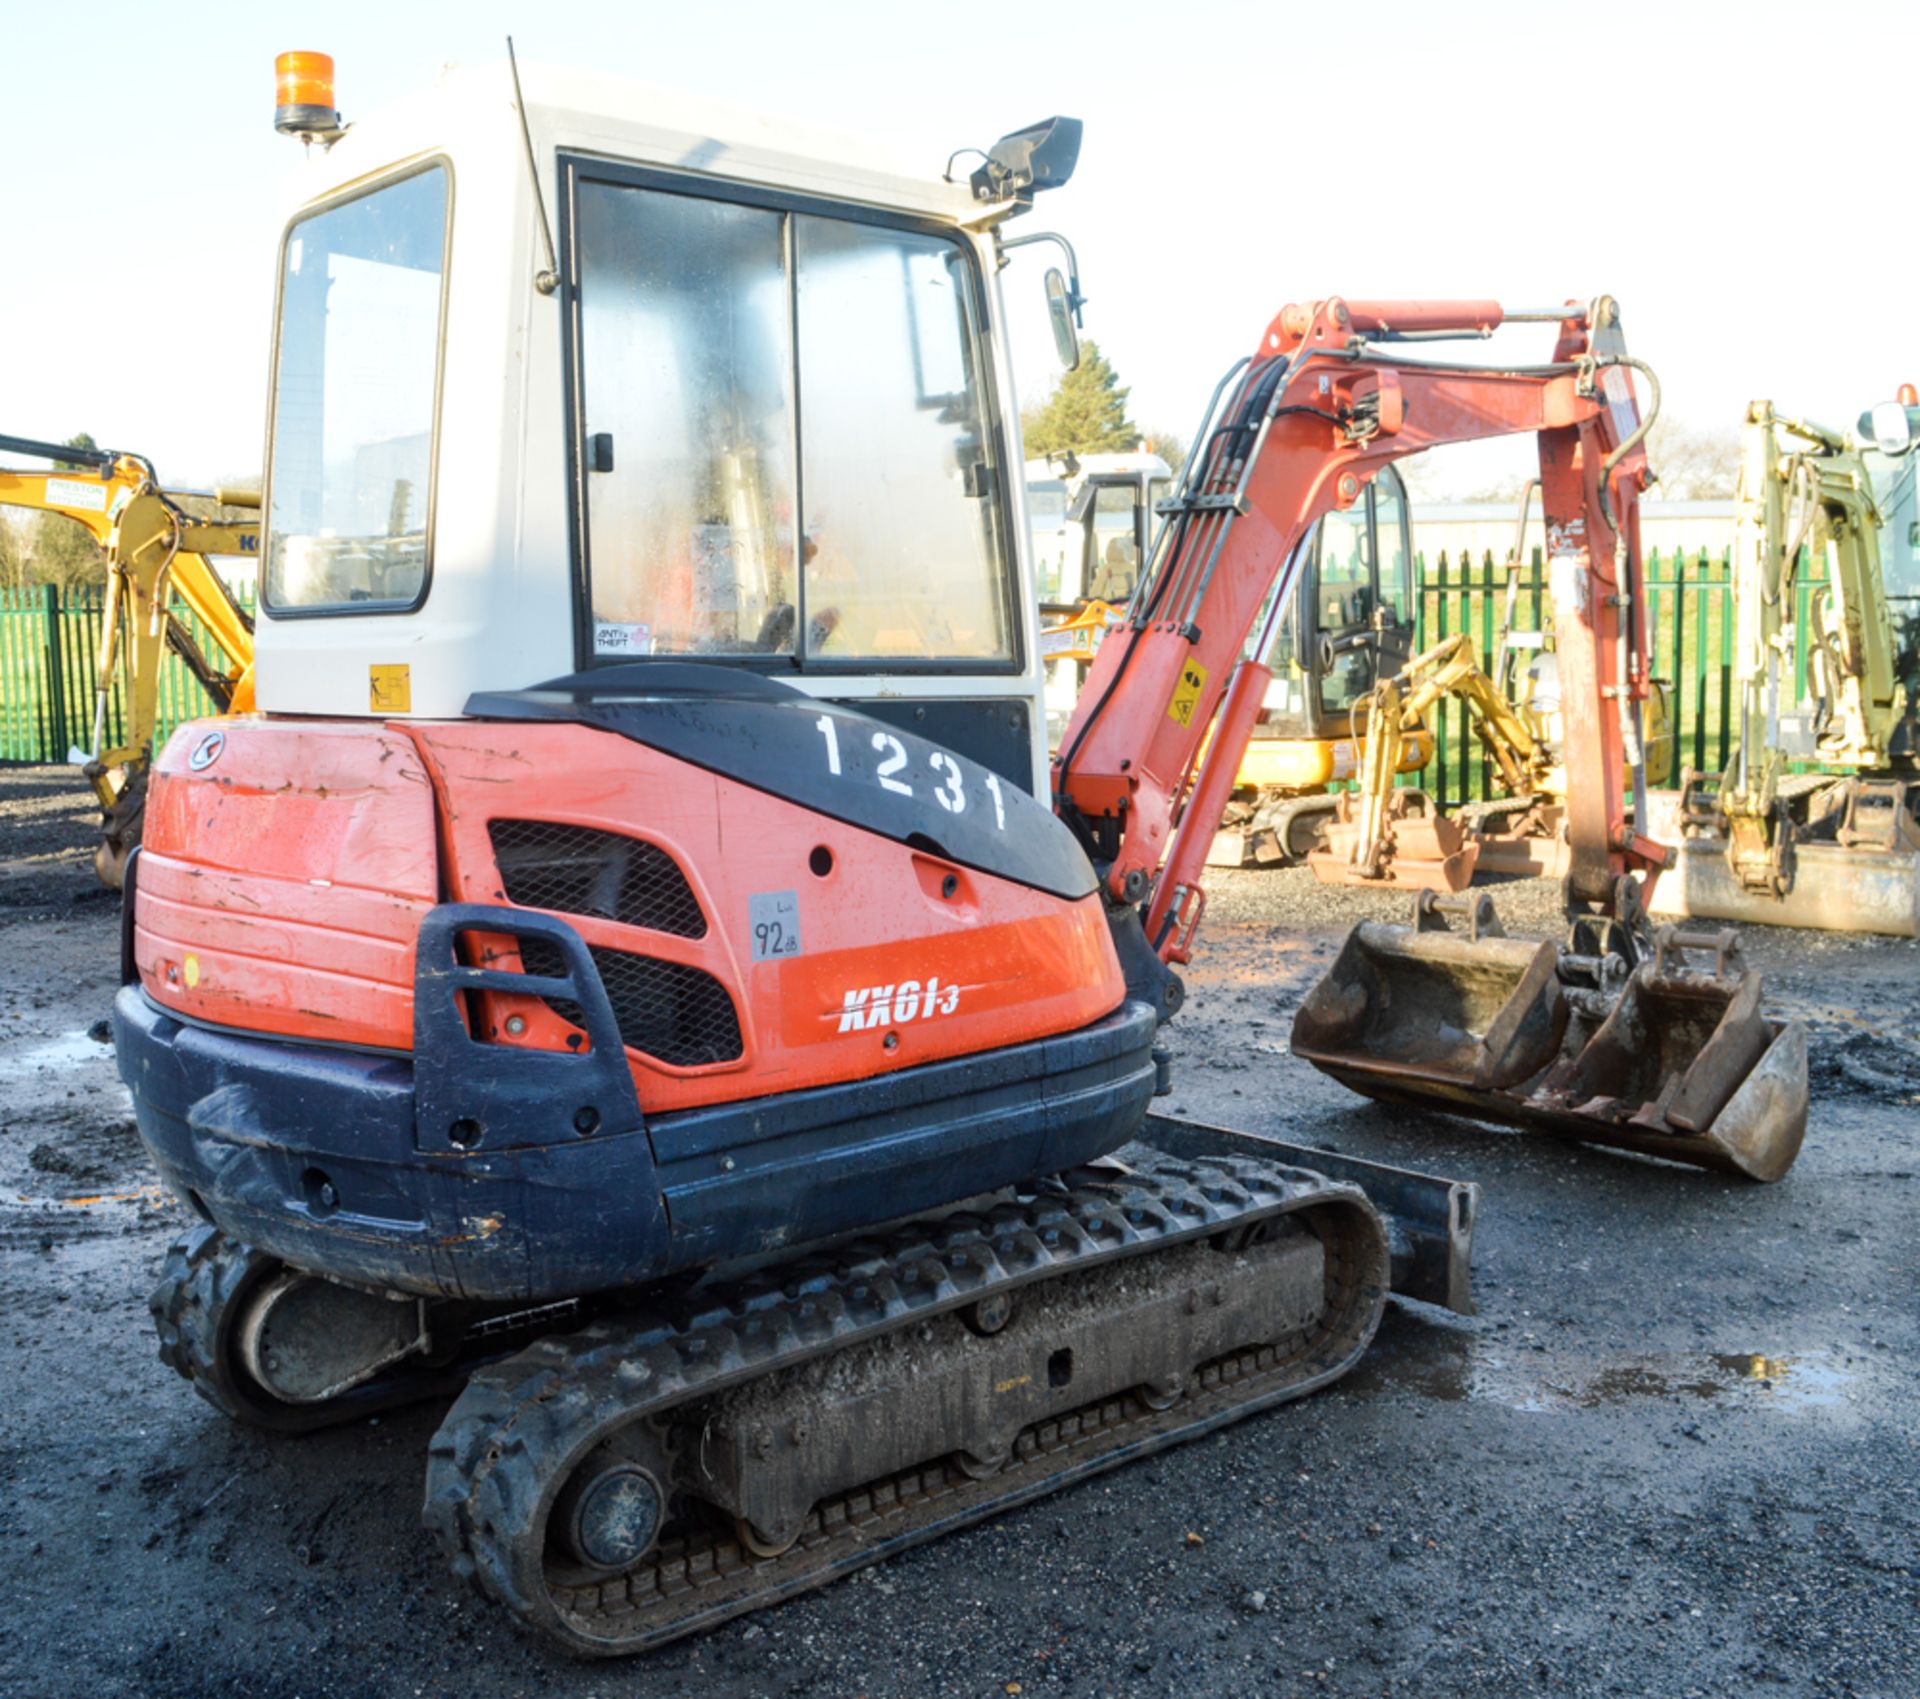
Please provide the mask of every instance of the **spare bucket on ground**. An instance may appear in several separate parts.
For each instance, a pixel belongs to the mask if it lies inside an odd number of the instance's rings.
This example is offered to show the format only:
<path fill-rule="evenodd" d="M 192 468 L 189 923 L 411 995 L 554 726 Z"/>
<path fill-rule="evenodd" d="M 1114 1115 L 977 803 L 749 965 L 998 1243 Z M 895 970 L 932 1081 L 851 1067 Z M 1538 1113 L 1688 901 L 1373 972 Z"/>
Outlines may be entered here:
<path fill-rule="evenodd" d="M 1772 1181 L 1789 1169 L 1804 1137 L 1808 1103 L 1806 1038 L 1800 1024 L 1774 1022 L 1761 1013 L 1759 974 L 1740 963 L 1736 934 L 1658 931 L 1652 956 L 1628 972 L 1624 961 L 1504 937 L 1486 894 L 1444 898 L 1421 892 L 1412 928 L 1363 922 L 1295 1014 L 1292 1051 L 1358 1092 Z M 1688 966 L 1687 956 L 1705 951 L 1715 958 L 1710 971 Z M 1465 931 L 1449 929 L 1448 912 L 1466 918 Z"/>

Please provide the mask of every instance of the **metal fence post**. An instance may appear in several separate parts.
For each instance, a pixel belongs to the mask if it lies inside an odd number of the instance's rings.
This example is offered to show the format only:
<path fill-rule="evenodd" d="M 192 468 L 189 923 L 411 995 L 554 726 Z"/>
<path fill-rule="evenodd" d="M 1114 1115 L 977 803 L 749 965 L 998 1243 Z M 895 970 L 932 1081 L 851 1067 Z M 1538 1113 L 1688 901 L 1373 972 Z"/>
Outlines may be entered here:
<path fill-rule="evenodd" d="M 49 582 L 43 588 L 46 628 L 46 673 L 48 692 L 48 737 L 42 748 L 41 759 L 51 762 L 64 761 L 68 747 L 66 695 L 62 667 L 61 599 L 59 587 Z"/>
<path fill-rule="evenodd" d="M 1432 728 L 1435 740 L 1434 761 L 1436 776 L 1436 803 L 1443 811 L 1447 806 L 1448 703 L 1442 701 L 1437 707 Z M 1437 564 L 1437 629 L 1434 642 L 1444 641 L 1448 635 L 1449 617 L 1447 586 L 1448 578 L 1448 556 L 1444 548 L 1440 553 Z"/>

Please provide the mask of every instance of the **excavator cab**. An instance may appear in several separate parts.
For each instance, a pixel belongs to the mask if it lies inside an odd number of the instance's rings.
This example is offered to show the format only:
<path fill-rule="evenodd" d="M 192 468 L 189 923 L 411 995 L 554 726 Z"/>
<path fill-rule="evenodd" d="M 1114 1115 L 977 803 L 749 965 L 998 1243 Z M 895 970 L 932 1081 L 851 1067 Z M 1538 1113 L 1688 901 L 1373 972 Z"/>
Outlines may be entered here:
<path fill-rule="evenodd" d="M 1416 613 L 1410 517 L 1405 485 L 1396 469 L 1385 468 L 1352 508 L 1329 513 L 1312 531 L 1291 617 L 1282 627 L 1268 661 L 1277 676 L 1256 726 L 1250 756 L 1266 740 L 1336 741 L 1353 737 L 1352 710 L 1380 678 L 1400 670 L 1412 653 Z"/>
<path fill-rule="evenodd" d="M 1046 660 L 1044 712 L 1049 748 L 1057 747 L 1100 637 L 1132 596 L 1158 524 L 1154 510 L 1171 489 L 1172 469 L 1159 454 L 1144 450 L 1122 453 L 1056 454 L 1027 461 L 1025 470 L 1030 542 L 1043 631 L 1039 643 Z"/>

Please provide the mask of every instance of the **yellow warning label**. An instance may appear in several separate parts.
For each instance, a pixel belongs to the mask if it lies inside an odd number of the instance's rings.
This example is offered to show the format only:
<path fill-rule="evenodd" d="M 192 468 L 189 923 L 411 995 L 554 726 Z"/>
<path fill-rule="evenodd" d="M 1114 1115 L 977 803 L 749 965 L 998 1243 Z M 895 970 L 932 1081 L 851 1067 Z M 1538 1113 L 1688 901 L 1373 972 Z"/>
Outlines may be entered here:
<path fill-rule="evenodd" d="M 1184 727 L 1191 724 L 1197 702 L 1205 686 L 1208 674 L 1206 668 L 1196 661 L 1189 660 L 1183 666 L 1169 704 L 1167 717 Z"/>
<path fill-rule="evenodd" d="M 197 988 L 201 975 L 199 961 L 196 954 L 189 953 L 184 956 L 184 976 L 189 989 Z"/>
<path fill-rule="evenodd" d="M 369 666 L 369 696 L 370 712 L 386 714 L 402 714 L 410 712 L 410 670 L 408 664 L 375 664 Z"/>

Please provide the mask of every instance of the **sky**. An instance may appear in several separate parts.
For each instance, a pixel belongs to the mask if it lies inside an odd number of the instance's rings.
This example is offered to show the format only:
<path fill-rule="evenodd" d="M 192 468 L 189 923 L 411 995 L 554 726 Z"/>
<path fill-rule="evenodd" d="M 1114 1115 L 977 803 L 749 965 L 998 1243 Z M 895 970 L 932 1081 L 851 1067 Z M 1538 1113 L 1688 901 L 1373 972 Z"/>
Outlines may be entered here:
<path fill-rule="evenodd" d="M 86 429 L 105 445 L 146 453 L 175 488 L 259 472 L 276 245 L 301 150 L 271 130 L 273 56 L 292 47 L 331 52 L 348 118 L 433 80 L 444 64 L 498 61 L 510 30 L 523 61 L 582 65 L 867 137 L 937 173 L 950 153 L 1059 112 L 1087 127 L 1077 174 L 1021 224 L 1069 234 L 1081 259 L 1087 325 L 1130 388 L 1135 421 L 1190 436 L 1212 384 L 1286 302 L 1324 297 L 1491 297 L 1519 307 L 1615 294 L 1631 349 L 1660 371 L 1667 411 L 1691 425 L 1736 427 L 1749 398 L 1838 424 L 1920 375 L 1920 247 L 1910 175 L 1920 16 L 1912 5 L 1622 0 L 1607 8 L 1459 1 L 1335 8 L 1222 0 L 1011 7 L 734 0 L 702 6 L 575 0 L 564 8 L 470 0 L 458 7 L 334 0 L 323 6 L 90 3 L 80 28 L 71 10 L 0 0 L 0 155 L 9 160 L 0 287 L 0 433 L 55 439 Z M 1052 379 L 1039 287 L 1043 248 L 1006 273 L 1022 396 L 1041 395 Z M 1523 446 L 1454 454 L 1462 487 L 1525 463 Z M 1544 359 L 1550 329 L 1504 331 L 1494 349 Z"/>

